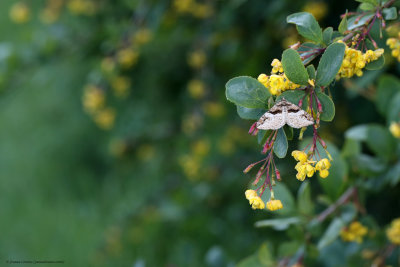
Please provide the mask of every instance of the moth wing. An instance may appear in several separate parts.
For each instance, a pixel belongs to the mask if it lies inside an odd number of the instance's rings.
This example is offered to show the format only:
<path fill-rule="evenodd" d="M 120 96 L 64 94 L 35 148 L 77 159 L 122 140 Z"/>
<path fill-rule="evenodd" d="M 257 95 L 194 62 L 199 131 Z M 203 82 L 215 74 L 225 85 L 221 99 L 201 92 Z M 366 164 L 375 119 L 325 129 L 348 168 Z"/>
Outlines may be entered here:
<path fill-rule="evenodd" d="M 284 126 L 286 122 L 282 113 L 273 114 L 269 112 L 266 112 L 265 114 L 261 116 L 257 123 L 257 128 L 263 130 L 276 130 Z"/>
<path fill-rule="evenodd" d="M 296 128 L 300 128 L 315 124 L 314 123 L 314 121 L 311 115 L 305 111 L 301 109 L 296 106 L 298 110 L 294 112 L 289 110 L 288 111 L 286 122 L 290 127 Z"/>

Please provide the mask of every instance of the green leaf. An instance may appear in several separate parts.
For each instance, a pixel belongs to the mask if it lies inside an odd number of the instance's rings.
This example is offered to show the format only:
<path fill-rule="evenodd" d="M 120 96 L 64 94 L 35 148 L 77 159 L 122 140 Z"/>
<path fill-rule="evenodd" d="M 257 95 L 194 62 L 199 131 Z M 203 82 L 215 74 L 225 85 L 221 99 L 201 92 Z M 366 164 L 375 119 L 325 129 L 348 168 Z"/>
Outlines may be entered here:
<path fill-rule="evenodd" d="M 345 225 L 342 219 L 338 218 L 335 218 L 331 223 L 320 240 L 319 239 L 318 246 L 317 244 L 319 250 L 332 243 L 338 237 L 341 230 Z"/>
<path fill-rule="evenodd" d="M 284 71 L 289 80 L 297 84 L 303 85 L 307 85 L 308 83 L 308 74 L 297 51 L 292 49 L 287 49 L 283 52 L 282 57 L 282 63 Z"/>
<path fill-rule="evenodd" d="M 400 80 L 394 76 L 390 75 L 384 75 L 379 79 L 378 84 L 377 91 L 375 100 L 378 111 L 383 115 L 387 115 L 389 112 L 389 104 L 396 94 L 396 93 L 400 92 Z"/>
<path fill-rule="evenodd" d="M 368 147 L 377 155 L 385 159 L 389 160 L 394 154 L 396 147 L 396 143 L 393 137 L 387 128 L 380 125 L 369 125 L 367 132 L 367 138 L 366 142 Z"/>
<path fill-rule="evenodd" d="M 324 44 L 328 46 L 331 42 L 332 39 L 333 29 L 332 27 L 330 27 L 326 28 L 323 32 L 323 40 Z"/>
<path fill-rule="evenodd" d="M 341 21 L 338 27 L 338 31 L 342 34 L 344 34 L 347 30 L 348 26 L 347 15 L 347 10 L 346 13 L 342 20 Z"/>
<path fill-rule="evenodd" d="M 293 128 L 287 125 L 286 124 L 283 128 L 285 133 L 288 140 L 292 140 L 293 138 Z"/>
<path fill-rule="evenodd" d="M 243 119 L 252 120 L 257 120 L 267 111 L 266 109 L 262 109 L 248 108 L 241 106 L 237 106 L 237 112 L 239 116 Z"/>
<path fill-rule="evenodd" d="M 371 5 L 377 6 L 378 4 L 378 0 L 356 0 L 357 2 L 366 3 L 373 4 Z"/>
<path fill-rule="evenodd" d="M 271 219 L 264 220 L 260 221 L 257 221 L 254 226 L 259 228 L 262 227 L 270 227 L 278 231 L 286 230 L 289 226 L 293 224 L 297 224 L 301 222 L 301 220 L 297 217 L 288 217 L 290 218 Z"/>
<path fill-rule="evenodd" d="M 339 70 L 342 63 L 345 51 L 345 45 L 342 43 L 332 43 L 326 50 L 322 56 L 319 63 L 317 70 L 316 85 L 321 86 L 328 86 L 332 82 Z"/>
<path fill-rule="evenodd" d="M 316 73 L 314 65 L 309 65 L 307 68 L 307 70 L 309 78 L 315 80 L 315 71 Z"/>
<path fill-rule="evenodd" d="M 322 31 L 322 30 L 319 25 L 315 18 L 309 13 L 305 12 L 300 12 L 288 16 L 287 18 L 287 22 L 290 23 L 295 24 L 299 34 L 308 39 L 320 44 L 323 42 Z"/>
<path fill-rule="evenodd" d="M 358 125 L 348 129 L 345 133 L 345 137 L 351 139 L 360 141 L 364 141 L 367 139 L 368 129 L 368 125 Z"/>
<path fill-rule="evenodd" d="M 322 107 L 322 111 L 320 119 L 324 121 L 332 121 L 335 115 L 335 106 L 331 98 L 327 95 L 321 92 L 317 92 L 316 94 L 318 98 L 321 103 Z"/>
<path fill-rule="evenodd" d="M 360 174 L 360 175 L 368 177 L 375 176 L 383 172 L 386 168 L 386 164 L 382 158 L 374 157 L 367 155 L 363 154 L 359 154 L 352 158 L 351 164 L 352 170 Z"/>
<path fill-rule="evenodd" d="M 263 243 L 260 247 L 257 254 L 258 254 L 258 258 L 260 262 L 262 265 L 267 267 L 270 266 L 275 266 L 276 264 L 274 263 L 273 256 L 271 252 L 271 248 L 267 243 Z"/>
<path fill-rule="evenodd" d="M 400 94 L 399 92 L 395 94 L 392 100 L 390 100 L 389 105 L 387 117 L 387 121 L 390 122 L 399 121 L 400 117 Z"/>
<path fill-rule="evenodd" d="M 361 10 L 366 11 L 371 11 L 375 9 L 376 8 L 373 4 L 369 3 L 361 3 L 359 7 Z"/>
<path fill-rule="evenodd" d="M 314 208 L 314 204 L 311 199 L 311 190 L 310 185 L 308 181 L 304 181 L 301 185 L 298 191 L 297 199 L 298 209 L 301 214 L 309 215 L 313 214 Z"/>
<path fill-rule="evenodd" d="M 361 26 L 365 25 L 375 14 L 370 12 L 362 15 L 353 16 L 347 19 L 348 26 L 347 29 L 350 30 L 352 30 Z M 362 16 L 358 21 L 356 20 L 361 16 Z"/>
<path fill-rule="evenodd" d="M 288 143 L 286 135 L 282 127 L 278 131 L 276 139 L 274 143 L 273 149 L 276 156 L 280 158 L 284 158 L 286 156 L 288 148 Z"/>
<path fill-rule="evenodd" d="M 361 142 L 353 139 L 347 139 L 346 137 L 344 144 L 342 148 L 341 155 L 345 158 L 350 158 L 357 155 L 361 153 Z"/>
<path fill-rule="evenodd" d="M 241 77 L 236 77 L 228 81 L 226 85 L 226 95 L 227 99 L 237 105 L 242 106 L 248 108 L 265 108 L 268 97 L 271 96 L 267 88 L 254 78 L 246 76 L 239 76 Z"/>
<path fill-rule="evenodd" d="M 398 14 L 397 9 L 396 7 L 391 7 L 389 8 L 384 8 L 382 11 L 385 20 L 393 20 L 397 19 Z"/>

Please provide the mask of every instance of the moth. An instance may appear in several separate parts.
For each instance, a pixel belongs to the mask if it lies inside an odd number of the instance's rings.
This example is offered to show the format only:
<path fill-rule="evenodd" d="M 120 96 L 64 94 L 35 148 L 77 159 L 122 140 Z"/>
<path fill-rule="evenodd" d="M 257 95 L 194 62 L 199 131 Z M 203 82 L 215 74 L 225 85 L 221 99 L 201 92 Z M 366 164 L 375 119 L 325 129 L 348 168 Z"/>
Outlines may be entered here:
<path fill-rule="evenodd" d="M 296 128 L 300 128 L 308 126 L 314 124 L 314 120 L 312 116 L 308 113 L 296 105 L 289 102 L 283 98 L 278 102 L 270 109 L 266 113 L 261 116 L 256 125 L 258 129 L 265 130 L 276 130 L 282 127 L 287 124 L 291 127 Z"/>

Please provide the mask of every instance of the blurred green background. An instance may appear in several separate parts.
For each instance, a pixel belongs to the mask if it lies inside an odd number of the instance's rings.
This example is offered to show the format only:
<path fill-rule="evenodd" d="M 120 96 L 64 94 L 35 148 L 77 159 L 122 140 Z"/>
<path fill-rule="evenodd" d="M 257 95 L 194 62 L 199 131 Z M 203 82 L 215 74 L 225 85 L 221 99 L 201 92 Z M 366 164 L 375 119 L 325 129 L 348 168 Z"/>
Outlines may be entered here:
<path fill-rule="evenodd" d="M 314 13 L 323 27 L 339 25 L 341 14 L 356 7 L 357 2 L 343 1 L 236 0 L 228 1 L 157 1 L 56 0 L 52 1 L 0 1 L 0 227 L 3 231 L 0 243 L 0 260 L 8 260 L 62 260 L 69 266 L 230 266 L 253 253 L 266 240 L 280 240 L 288 238 L 287 234 L 253 226 L 257 220 L 274 217 L 270 213 L 251 210 L 243 194 L 251 177 L 241 172 L 246 166 L 260 157 L 256 138 L 249 136 L 246 132 L 251 124 L 238 118 L 235 106 L 226 101 L 224 84 L 231 78 L 240 75 L 256 76 L 262 72 L 268 72 L 273 58 L 279 58 L 282 50 L 299 39 L 293 26 L 285 24 L 286 15 L 304 10 Z M 338 113 L 333 123 L 322 128 L 322 136 L 341 147 L 344 131 L 353 124 L 383 121 L 371 103 L 352 91 L 346 92 L 339 84 L 334 91 Z M 278 161 L 285 182 L 295 193 L 300 185 L 294 177 L 294 159 Z M 109 113 L 100 115 L 87 110 L 87 101 L 97 101 L 96 92 L 104 97 Z M 126 48 L 135 54 L 118 54 Z M 382 214 L 384 224 L 391 219 Z M 117 77 L 126 79 L 115 83 Z M 314 185 L 316 195 L 320 187 Z M 297 146 L 292 144 L 289 151 Z"/>

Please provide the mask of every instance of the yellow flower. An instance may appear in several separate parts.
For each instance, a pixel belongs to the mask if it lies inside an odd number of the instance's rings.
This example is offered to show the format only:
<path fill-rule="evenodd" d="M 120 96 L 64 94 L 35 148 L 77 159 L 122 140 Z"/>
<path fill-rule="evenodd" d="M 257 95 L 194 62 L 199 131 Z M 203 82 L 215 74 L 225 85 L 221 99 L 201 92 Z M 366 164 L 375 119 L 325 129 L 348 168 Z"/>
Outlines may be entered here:
<path fill-rule="evenodd" d="M 397 138 L 400 138 L 400 124 L 399 122 L 395 123 L 397 122 L 392 122 L 390 125 L 389 129 L 392 135 Z"/>
<path fill-rule="evenodd" d="M 400 245 L 400 218 L 396 218 L 398 219 L 393 220 L 390 227 L 387 229 L 386 234 L 390 242 L 396 245 Z"/>
<path fill-rule="evenodd" d="M 143 29 L 139 29 L 134 35 L 132 39 L 132 43 L 139 45 L 142 45 L 147 43 L 151 40 L 152 36 L 152 32 L 149 29 L 145 28 L 141 28 Z"/>
<path fill-rule="evenodd" d="M 202 158 L 208 154 L 211 146 L 209 140 L 205 139 L 202 139 L 198 140 L 193 144 L 191 148 L 193 152 L 194 155 L 200 158 Z"/>
<path fill-rule="evenodd" d="M 296 161 L 300 161 L 302 163 L 306 162 L 308 158 L 306 153 L 302 151 L 297 150 L 293 150 L 295 151 L 292 151 L 291 155 L 293 156 Z"/>
<path fill-rule="evenodd" d="M 317 162 L 317 164 L 315 166 L 315 170 L 318 171 L 321 178 L 325 178 L 328 177 L 329 173 L 329 171 L 328 171 L 331 166 L 331 165 L 330 161 L 326 158 L 324 158 Z"/>
<path fill-rule="evenodd" d="M 246 199 L 250 200 L 249 199 L 257 196 L 257 194 L 255 190 L 251 190 L 249 189 L 245 191 L 245 193 Z"/>
<path fill-rule="evenodd" d="M 391 53 L 393 57 L 395 57 L 399 62 L 400 60 L 400 36 L 399 34 L 399 38 L 388 38 L 386 43 L 392 51 Z"/>
<path fill-rule="evenodd" d="M 138 59 L 139 53 L 131 48 L 126 48 L 119 51 L 118 50 L 117 56 L 117 60 L 121 67 L 127 69 L 131 67 L 136 63 Z"/>
<path fill-rule="evenodd" d="M 262 200 L 258 195 L 255 190 L 246 190 L 245 195 L 247 200 L 249 200 L 249 202 L 253 209 L 263 209 L 265 208 L 265 204 Z"/>
<path fill-rule="evenodd" d="M 283 68 L 282 64 L 278 59 L 274 59 L 271 64 L 272 68 L 273 67 L 271 72 L 274 73 L 283 73 Z"/>
<path fill-rule="evenodd" d="M 94 120 L 97 125 L 102 129 L 105 130 L 109 130 L 113 127 L 115 119 L 115 111 L 111 108 L 106 108 L 95 113 L 94 116 Z"/>
<path fill-rule="evenodd" d="M 103 90 L 102 90 L 94 85 L 88 85 L 84 88 L 84 92 L 82 100 L 85 111 L 89 113 L 94 113 L 103 107 L 105 103 L 105 98 Z"/>
<path fill-rule="evenodd" d="M 105 73 L 108 74 L 112 73 L 115 69 L 115 61 L 110 57 L 105 57 L 107 58 L 103 58 L 100 65 L 101 70 Z"/>
<path fill-rule="evenodd" d="M 223 105 L 221 103 L 217 102 L 208 101 L 202 105 L 202 110 L 203 108 L 204 113 L 210 117 L 214 118 L 218 118 L 222 117 L 225 113 L 225 109 Z"/>
<path fill-rule="evenodd" d="M 300 161 L 295 167 L 295 169 L 299 172 L 296 174 L 296 178 L 301 181 L 304 181 L 307 174 L 307 169 L 306 164 L 302 164 Z"/>
<path fill-rule="evenodd" d="M 10 17 L 13 22 L 20 24 L 28 22 L 30 18 L 30 10 L 28 6 L 25 3 L 21 2 L 16 2 L 11 8 L 9 14 Z"/>
<path fill-rule="evenodd" d="M 191 97 L 195 99 L 200 99 L 204 97 L 205 93 L 205 84 L 200 80 L 195 79 L 188 82 L 188 90 Z"/>
<path fill-rule="evenodd" d="M 198 50 L 191 52 L 188 56 L 187 63 L 188 61 L 189 66 L 195 69 L 199 69 L 205 65 L 207 59 L 206 54 L 204 51 L 200 50 Z"/>
<path fill-rule="evenodd" d="M 69 0 L 68 4 L 67 6 L 71 13 L 78 15 L 91 15 L 95 14 L 96 8 L 95 3 L 90 0 Z"/>
<path fill-rule="evenodd" d="M 308 82 L 310 85 L 314 87 L 315 85 L 315 81 L 311 79 L 309 79 Z"/>
<path fill-rule="evenodd" d="M 324 158 L 317 162 L 317 163 L 315 167 L 315 169 L 319 171 L 324 170 L 326 170 L 330 168 L 331 167 L 331 163 L 330 162 L 327 158 Z"/>
<path fill-rule="evenodd" d="M 120 97 L 125 97 L 127 96 L 129 92 L 129 88 L 131 84 L 130 80 L 126 77 L 120 76 L 116 76 L 118 77 L 113 78 L 111 84 L 112 87 L 114 91 L 115 96 Z"/>
<path fill-rule="evenodd" d="M 305 167 L 306 167 L 305 169 L 307 176 L 307 177 L 311 177 L 313 176 L 315 171 L 314 167 L 310 164 L 306 164 Z"/>
<path fill-rule="evenodd" d="M 316 20 L 320 20 L 320 19 L 324 18 L 327 12 L 328 8 L 326 4 L 326 3 L 319 1 L 317 2 L 306 2 L 308 3 L 304 6 L 303 11 L 310 13 L 314 16 Z"/>
<path fill-rule="evenodd" d="M 209 4 L 205 4 L 195 3 L 191 9 L 191 14 L 195 17 L 202 19 L 206 18 L 212 15 L 213 14 L 213 10 L 211 6 Z"/>
<path fill-rule="evenodd" d="M 349 226 L 342 229 L 340 233 L 341 237 L 343 241 L 350 242 L 354 241 L 358 243 L 361 243 L 363 240 L 363 236 L 367 235 L 368 229 L 359 222 L 355 221 L 357 222 L 352 222 Z"/>
<path fill-rule="evenodd" d="M 267 203 L 267 205 L 266 205 L 268 210 L 273 211 L 280 209 L 284 208 L 283 207 L 282 202 L 279 200 L 274 199 L 270 199 Z"/>

